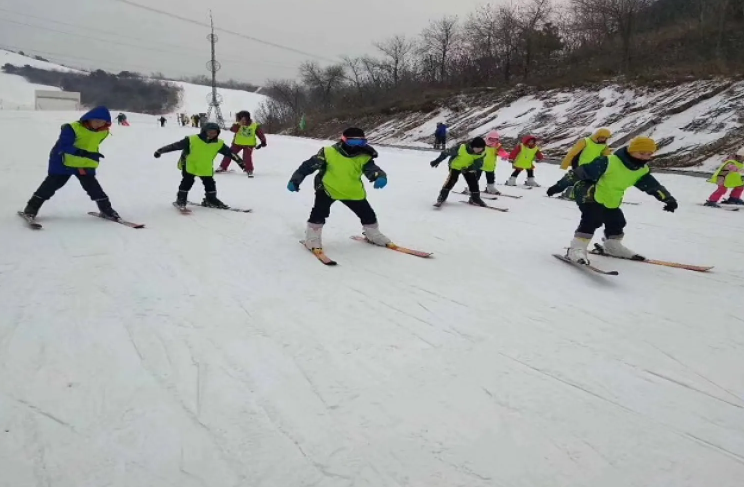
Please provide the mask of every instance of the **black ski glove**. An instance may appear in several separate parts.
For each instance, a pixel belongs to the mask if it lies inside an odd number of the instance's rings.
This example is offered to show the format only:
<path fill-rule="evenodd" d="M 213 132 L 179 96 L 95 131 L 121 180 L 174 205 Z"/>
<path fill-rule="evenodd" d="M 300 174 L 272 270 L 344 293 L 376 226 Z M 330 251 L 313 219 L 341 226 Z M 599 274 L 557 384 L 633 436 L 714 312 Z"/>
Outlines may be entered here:
<path fill-rule="evenodd" d="M 673 198 L 670 198 L 666 200 L 666 204 L 663 208 L 664 211 L 671 212 L 673 213 L 678 207 L 678 205 L 677 201 Z"/>
<path fill-rule="evenodd" d="M 154 154 L 155 159 L 156 158 L 160 158 L 161 156 L 162 155 L 160 151 L 156 151 Z"/>
<path fill-rule="evenodd" d="M 436 168 L 439 164 L 440 163 L 436 161 L 432 161 L 431 160 L 430 165 L 432 168 Z"/>
<path fill-rule="evenodd" d="M 259 144 L 256 148 L 256 150 L 259 150 L 267 146 L 267 144 L 265 143 L 261 143 L 263 144 Z"/>

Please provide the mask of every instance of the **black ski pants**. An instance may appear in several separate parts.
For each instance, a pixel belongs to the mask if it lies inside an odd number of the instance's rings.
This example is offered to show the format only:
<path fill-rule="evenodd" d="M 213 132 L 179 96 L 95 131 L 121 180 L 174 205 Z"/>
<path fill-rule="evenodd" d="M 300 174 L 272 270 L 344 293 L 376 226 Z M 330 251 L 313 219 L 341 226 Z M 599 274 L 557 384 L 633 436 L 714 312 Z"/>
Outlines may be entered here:
<path fill-rule="evenodd" d="M 487 184 L 491 185 L 495 184 L 495 172 L 493 171 L 484 171 L 480 170 L 477 173 L 477 177 L 475 178 L 479 181 L 481 176 L 483 172 L 485 172 Z"/>
<path fill-rule="evenodd" d="M 519 175 L 523 170 L 524 169 L 519 168 L 515 168 L 511 175 L 511 177 L 518 177 Z M 528 177 L 529 178 L 534 178 L 534 169 L 526 169 Z"/>
<path fill-rule="evenodd" d="M 196 176 L 185 171 L 185 168 L 182 172 L 182 178 L 181 182 L 179 186 L 179 191 L 189 192 L 194 185 Z M 216 193 L 216 183 L 213 176 L 199 176 L 204 186 L 205 193 Z"/>
<path fill-rule="evenodd" d="M 594 234 L 597 229 L 604 225 L 605 229 L 605 236 L 609 238 L 623 235 L 623 230 L 626 225 L 626 221 L 623 212 L 620 208 L 611 209 L 595 202 L 585 203 L 579 205 L 581 212 L 581 220 L 575 234 L 584 234 L 584 238 L 588 238 Z"/>
<path fill-rule="evenodd" d="M 60 175 L 48 175 L 35 192 L 34 196 L 44 201 L 48 200 L 60 189 L 68 182 L 72 175 L 66 174 Z M 101 186 L 95 175 L 89 174 L 75 174 L 82 187 L 93 201 L 99 201 L 108 200 L 108 197 Z"/>
<path fill-rule="evenodd" d="M 311 211 L 308 223 L 323 225 L 330 214 L 331 205 L 336 201 L 323 190 L 316 191 L 314 205 Z M 369 202 L 365 199 L 361 200 L 338 200 L 353 212 L 360 220 L 363 226 L 372 225 L 377 223 L 376 215 Z"/>
<path fill-rule="evenodd" d="M 443 192 L 448 192 L 452 190 L 457 182 L 461 173 L 465 180 L 471 193 L 478 193 L 480 192 L 478 184 L 478 173 L 474 171 L 463 171 L 455 169 L 450 169 L 448 177 L 442 188 Z"/>

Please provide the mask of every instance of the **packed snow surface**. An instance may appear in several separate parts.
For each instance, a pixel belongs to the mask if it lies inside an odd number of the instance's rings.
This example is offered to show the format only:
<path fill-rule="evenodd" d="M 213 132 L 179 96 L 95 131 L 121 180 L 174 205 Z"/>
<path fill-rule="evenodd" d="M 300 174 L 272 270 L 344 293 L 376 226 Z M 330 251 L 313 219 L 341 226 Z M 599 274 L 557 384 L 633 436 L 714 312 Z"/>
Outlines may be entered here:
<path fill-rule="evenodd" d="M 192 216 L 179 215 L 171 205 L 180 179 L 175 153 L 153 159 L 155 149 L 194 132 L 190 129 L 141 123 L 116 128 L 102 147 L 101 182 L 121 216 L 148 226 L 139 231 L 85 215 L 96 208 L 74 179 L 41 209 L 42 231 L 31 231 L 16 214 L 45 176 L 48 153 L 62 125 L 77 113 L 1 112 L 0 182 L 0 423 L 0 487 L 316 486 L 321 487 L 741 487 L 744 476 L 744 325 L 742 310 L 744 214 L 699 207 L 713 187 L 694 177 L 658 176 L 682 204 L 670 215 L 651 197 L 631 189 L 627 199 L 642 204 L 627 207 L 626 245 L 653 258 L 717 266 L 708 274 L 597 257 L 594 264 L 621 272 L 617 278 L 592 275 L 552 258 L 570 242 L 580 214 L 573 203 L 545 198 L 543 189 L 500 188 L 524 198 L 490 202 L 511 209 L 504 214 L 463 205 L 456 194 L 440 212 L 431 207 L 447 170 L 429 168 L 430 153 L 380 148 L 379 165 L 389 173 L 388 188 L 368 191 L 384 232 L 399 244 L 435 252 L 427 261 L 348 239 L 362 230 L 354 216 L 338 203 L 325 229 L 325 249 L 340 266 L 324 267 L 299 244 L 313 198 L 311 179 L 295 195 L 284 189 L 291 172 L 323 143 L 269 135 L 269 147 L 256 153 L 256 178 L 248 179 L 239 172 L 218 175 L 219 198 L 231 205 L 255 209 L 250 215 L 195 207 Z M 563 174 L 557 167 L 542 165 L 537 179 L 546 186 Z M 203 189 L 198 181 L 189 199 L 202 199 Z M 506 180 L 510 167 L 501 163 L 497 180 Z"/>

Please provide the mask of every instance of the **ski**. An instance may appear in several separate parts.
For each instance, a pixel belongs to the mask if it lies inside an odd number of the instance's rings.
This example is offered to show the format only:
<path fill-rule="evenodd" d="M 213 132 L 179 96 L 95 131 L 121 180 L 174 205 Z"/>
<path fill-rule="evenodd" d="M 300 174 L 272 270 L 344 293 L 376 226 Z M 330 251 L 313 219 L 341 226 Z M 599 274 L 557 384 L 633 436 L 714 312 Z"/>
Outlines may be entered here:
<path fill-rule="evenodd" d="M 42 225 L 35 221 L 35 217 L 30 216 L 25 213 L 21 211 L 17 211 L 18 215 L 22 217 L 27 223 L 30 228 L 36 230 L 43 229 Z"/>
<path fill-rule="evenodd" d="M 502 212 L 509 212 L 508 208 L 504 208 L 496 207 L 488 205 L 481 207 L 480 205 L 476 205 L 464 200 L 460 200 L 460 202 L 468 205 L 477 207 L 482 208 L 494 210 Z"/>
<path fill-rule="evenodd" d="M 573 199 L 568 198 L 560 196 L 555 197 L 545 196 L 547 197 L 555 200 L 559 200 L 576 203 L 577 202 Z M 633 202 L 623 201 L 622 204 L 625 205 L 639 205 L 642 203 L 637 202 Z"/>
<path fill-rule="evenodd" d="M 178 205 L 176 202 L 172 202 L 173 206 L 182 214 L 191 214 L 192 212 L 191 210 L 183 206 Z"/>
<path fill-rule="evenodd" d="M 604 248 L 601 245 L 594 243 L 594 249 L 589 252 L 592 254 L 606 257 L 632 261 L 668 267 L 689 270 L 699 272 L 706 272 L 714 268 L 714 266 L 700 266 L 680 263 L 649 259 L 636 259 L 613 256 L 606 253 Z"/>
<path fill-rule="evenodd" d="M 736 207 L 731 207 L 721 206 L 715 207 L 707 205 L 701 203 L 701 204 L 698 205 L 700 206 L 717 209 L 727 211 L 735 212 L 740 210 L 740 208 Z"/>
<path fill-rule="evenodd" d="M 204 206 L 202 204 L 190 201 L 187 201 L 188 205 L 195 206 L 203 207 L 204 208 L 221 210 L 237 212 L 242 213 L 250 213 L 254 210 L 250 209 L 244 209 L 231 207 L 225 208 L 220 208 Z"/>
<path fill-rule="evenodd" d="M 399 246 L 395 244 L 391 243 L 386 246 L 385 248 L 399 252 L 423 258 L 428 258 L 432 256 L 432 252 L 426 252 Z M 355 236 L 357 235 L 349 237 L 353 240 L 368 243 L 374 245 L 376 245 L 369 241 L 363 236 Z"/>
<path fill-rule="evenodd" d="M 614 270 L 610 271 L 604 270 L 596 267 L 590 264 L 582 264 L 575 262 L 571 260 L 566 257 L 559 254 L 551 254 L 556 258 L 564 262 L 572 265 L 579 268 L 587 269 L 599 274 L 615 276 L 619 275 L 619 272 Z"/>
<path fill-rule="evenodd" d="M 499 195 L 496 196 L 507 197 L 507 198 L 520 199 L 524 197 L 522 196 L 512 195 L 501 192 Z"/>
<path fill-rule="evenodd" d="M 325 265 L 330 266 L 336 266 L 337 262 L 329 258 L 322 249 L 307 249 L 307 247 L 304 247 L 304 239 L 299 241 L 303 246 L 303 247 L 310 251 L 319 261 Z"/>
<path fill-rule="evenodd" d="M 88 212 L 88 215 L 94 216 L 105 220 L 121 224 L 128 227 L 138 229 L 144 228 L 146 225 L 142 224 L 131 222 L 121 219 L 113 219 L 105 216 L 98 212 Z"/>
<path fill-rule="evenodd" d="M 483 193 L 479 193 L 482 199 L 492 200 L 496 200 L 498 199 L 498 195 L 492 195 Z M 466 192 L 462 191 L 464 192 L 460 192 L 457 194 L 468 196 L 470 196 L 470 192 Z"/>

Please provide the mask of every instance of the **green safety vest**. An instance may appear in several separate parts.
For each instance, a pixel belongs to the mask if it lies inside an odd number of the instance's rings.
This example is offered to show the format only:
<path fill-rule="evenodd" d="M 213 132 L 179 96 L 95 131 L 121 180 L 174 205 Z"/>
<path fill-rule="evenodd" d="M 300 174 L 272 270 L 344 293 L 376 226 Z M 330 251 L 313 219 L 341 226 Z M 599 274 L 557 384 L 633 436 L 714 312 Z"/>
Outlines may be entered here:
<path fill-rule="evenodd" d="M 595 187 L 594 196 L 594 200 L 608 208 L 612 209 L 619 208 L 622 203 L 624 195 L 627 189 L 633 186 L 644 176 L 650 172 L 649 166 L 645 165 L 636 171 L 628 168 L 619 157 L 613 154 L 608 157 L 608 165 L 606 171 L 600 178 Z"/>
<path fill-rule="evenodd" d="M 195 176 L 214 176 L 213 161 L 225 144 L 221 139 L 214 142 L 208 143 L 204 141 L 197 135 L 189 136 L 189 152 L 186 158 L 186 172 Z M 183 161 L 179 161 L 179 169 L 183 170 Z"/>
<path fill-rule="evenodd" d="M 362 200 L 366 198 L 366 192 L 361 179 L 364 166 L 373 158 L 368 154 L 362 154 L 352 157 L 345 156 L 334 147 L 324 147 L 324 153 L 326 165 L 323 177 L 322 182 L 327 193 L 335 200 Z"/>
<path fill-rule="evenodd" d="M 726 171 L 723 175 L 721 174 L 726 166 L 733 164 L 741 171 L 744 170 L 744 163 L 734 160 L 728 160 L 720 166 L 708 181 L 717 185 L 719 177 L 724 177 L 723 185 L 728 189 L 744 186 L 744 181 L 741 172 L 730 172 Z"/>
<path fill-rule="evenodd" d="M 98 154 L 101 142 L 109 136 L 109 131 L 94 131 L 87 128 L 80 122 L 69 123 L 75 134 L 75 141 L 73 145 L 75 148 L 84 150 Z M 64 154 L 63 161 L 65 166 L 73 168 L 87 168 L 94 169 L 100 166 L 98 162 L 88 158 L 68 154 Z"/>
<path fill-rule="evenodd" d="M 501 147 L 501 144 L 497 147 L 486 147 L 483 162 L 482 170 L 486 172 L 494 172 L 496 169 L 498 161 L 498 152 Z"/>
<path fill-rule="evenodd" d="M 607 144 L 600 144 L 592 140 L 591 137 L 586 137 L 585 142 L 586 146 L 582 151 L 579 158 L 578 163 L 579 166 L 590 163 L 602 155 L 604 151 L 607 147 Z"/>
<path fill-rule="evenodd" d="M 253 147 L 257 146 L 257 139 L 256 132 L 259 126 L 259 124 L 255 122 L 251 124 L 246 126 L 240 125 L 234 139 L 234 143 L 237 145 Z"/>
<path fill-rule="evenodd" d="M 521 148 L 518 156 L 513 165 L 515 168 L 524 169 L 530 169 L 533 167 L 536 155 L 539 150 L 539 147 L 530 148 L 522 143 Z"/>
<path fill-rule="evenodd" d="M 472 154 L 467 151 L 467 144 L 461 144 L 458 150 L 457 156 L 452 160 L 450 164 L 450 168 L 456 170 L 461 170 L 467 168 L 471 166 L 478 160 L 484 158 L 484 153 L 478 154 Z"/>

